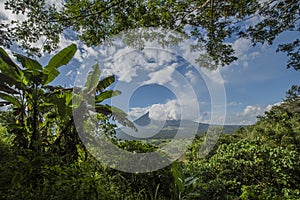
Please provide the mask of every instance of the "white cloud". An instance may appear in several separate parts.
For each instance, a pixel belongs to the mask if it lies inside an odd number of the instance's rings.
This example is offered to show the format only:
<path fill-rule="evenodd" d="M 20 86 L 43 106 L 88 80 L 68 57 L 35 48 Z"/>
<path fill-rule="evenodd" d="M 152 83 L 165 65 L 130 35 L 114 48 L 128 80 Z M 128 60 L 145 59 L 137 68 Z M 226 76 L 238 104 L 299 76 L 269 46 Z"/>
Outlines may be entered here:
<path fill-rule="evenodd" d="M 264 116 L 266 111 L 269 111 L 272 107 L 276 105 L 280 105 L 280 103 L 276 103 L 272 105 L 261 106 L 263 105 L 247 105 L 242 111 L 238 112 L 228 112 L 226 116 L 215 114 L 214 119 L 212 122 L 211 117 L 212 113 L 210 111 L 201 113 L 201 114 L 197 120 L 195 120 L 195 121 L 203 123 L 212 124 L 218 124 L 220 125 L 224 123 L 224 124 L 243 125 L 248 125 L 256 123 L 257 119 L 257 116 Z M 235 102 L 231 102 L 226 106 L 239 106 L 243 104 Z"/>
<path fill-rule="evenodd" d="M 226 106 L 233 106 L 231 107 L 238 106 L 242 105 L 242 103 L 240 102 L 230 102 L 226 104 L 228 105 Z"/>
<path fill-rule="evenodd" d="M 65 1 L 64 0 L 49 0 L 45 1 L 46 5 L 53 5 L 57 8 L 55 9 L 59 11 L 64 7 Z"/>
<path fill-rule="evenodd" d="M 108 75 L 115 74 L 118 78 L 118 80 L 128 83 L 137 80 L 136 77 L 144 77 L 144 81 L 138 80 L 144 83 L 148 78 L 149 72 L 152 79 L 148 83 L 160 83 L 155 80 L 163 73 L 167 72 L 171 73 L 174 69 L 166 67 L 177 61 L 177 57 L 173 53 L 155 46 L 154 47 L 150 46 L 151 47 L 146 46 L 143 50 L 136 49 L 125 44 L 123 40 L 114 38 L 113 44 L 108 45 L 104 45 L 97 47 L 98 59 L 103 62 L 103 75 Z"/>
<path fill-rule="evenodd" d="M 171 100 L 164 104 L 155 104 L 150 107 L 149 112 L 149 117 L 154 120 L 164 121 L 168 119 L 177 120 L 180 118 L 180 107 L 177 101 L 175 100 Z"/>
<path fill-rule="evenodd" d="M 237 113 L 229 115 L 226 118 L 226 123 L 229 124 L 245 124 L 243 125 L 254 124 L 257 120 L 257 116 L 264 116 L 265 112 L 270 110 L 273 106 L 278 105 L 281 103 L 276 103 L 272 105 L 263 106 L 259 105 L 247 105 L 242 112 Z"/>
<path fill-rule="evenodd" d="M 148 112 L 150 111 L 148 110 L 152 107 L 150 106 L 146 107 L 134 107 L 129 109 L 131 110 L 127 113 L 129 117 L 129 118 L 134 119 L 136 119 L 142 116 Z"/>
<path fill-rule="evenodd" d="M 234 113 L 226 116 L 226 123 L 229 124 L 238 124 L 245 125 L 254 124 L 257 120 L 257 116 L 263 116 L 265 112 L 266 110 L 267 112 L 267 107 L 258 105 L 247 105 L 242 111 L 238 113 Z"/>
<path fill-rule="evenodd" d="M 170 100 L 163 104 L 154 104 L 150 106 L 142 108 L 141 107 L 137 107 L 131 108 L 128 114 L 130 118 L 135 119 L 142 116 L 143 115 L 148 112 L 149 112 L 149 115 L 150 119 L 155 120 L 161 121 L 170 120 L 176 120 L 180 119 L 181 112 L 180 108 L 181 109 L 179 104 L 177 100 Z"/>
<path fill-rule="evenodd" d="M 213 119 L 211 118 L 212 113 L 210 111 L 198 113 L 196 118 L 192 118 L 184 113 L 191 113 L 191 116 L 196 116 L 193 113 L 195 108 L 189 104 L 191 103 L 187 100 L 181 104 L 176 100 L 170 100 L 164 104 L 156 104 L 146 107 L 142 108 L 138 107 L 134 108 L 131 108 L 128 114 L 133 120 L 143 115 L 149 111 L 149 117 L 153 120 L 158 120 L 162 121 L 167 120 L 191 120 L 197 122 L 211 124 L 215 124 L 222 125 L 225 121 L 225 124 L 244 125 L 254 124 L 257 120 L 257 116 L 264 116 L 265 112 L 270 110 L 274 105 L 278 105 L 281 103 L 277 103 L 272 105 L 263 106 L 259 105 L 247 105 L 241 112 L 235 113 L 230 113 L 226 115 L 218 115 L 218 113 L 215 113 Z M 233 102 L 232 105 L 240 105 L 239 103 Z M 195 100 L 191 100 L 192 102 Z"/>
<path fill-rule="evenodd" d="M 172 75 L 176 68 L 177 64 L 178 63 L 173 63 L 173 64 L 166 67 L 158 71 L 149 73 L 148 77 L 151 78 L 143 83 L 148 84 L 153 84 L 158 83 L 156 84 L 161 84 L 161 85 L 169 82 L 172 81 Z"/>
<path fill-rule="evenodd" d="M 233 43 L 232 46 L 235 51 L 235 56 L 239 59 L 231 64 L 236 65 L 241 65 L 246 68 L 249 64 L 249 60 L 253 60 L 256 56 L 258 56 L 260 52 L 258 51 L 250 52 L 250 51 L 253 47 L 251 42 L 249 39 L 241 38 L 240 38 Z"/>
<path fill-rule="evenodd" d="M 12 20 L 24 21 L 26 18 L 26 16 L 22 14 L 17 14 L 19 15 L 13 14 L 11 10 L 6 10 L 5 8 L 5 4 L 4 6 L 5 1 L 1 0 L 3 1 L 0 1 L 0 9 L 1 17 L 2 15 L 1 21 L 5 23 L 9 23 Z"/>
<path fill-rule="evenodd" d="M 204 79 L 206 82 L 206 84 L 211 85 L 217 84 L 218 85 L 223 85 L 228 82 L 228 81 L 223 78 L 221 74 L 220 69 L 212 70 L 210 70 L 206 68 L 201 68 L 201 72 L 202 72 L 204 76 L 205 74 Z M 206 79 L 205 78 L 206 77 Z"/>
<path fill-rule="evenodd" d="M 186 72 L 185 75 L 191 82 L 192 84 L 196 84 L 199 78 L 196 76 L 198 75 L 194 75 L 196 74 L 192 71 L 190 70 Z"/>
<path fill-rule="evenodd" d="M 146 69 L 152 71 L 159 67 L 159 66 L 163 66 L 167 64 L 168 63 L 174 62 L 176 59 L 176 57 L 172 54 L 169 52 L 164 50 L 164 49 L 151 48 L 147 48 L 143 50 L 144 56 L 144 57 L 147 63 Z"/>
<path fill-rule="evenodd" d="M 143 108 L 139 107 L 130 108 L 130 110 L 127 114 L 133 119 L 135 119 L 143 115 L 148 112 L 149 112 L 149 117 L 154 120 L 158 120 L 163 121 L 168 119 L 169 120 L 180 120 L 178 119 L 187 120 L 194 120 L 198 119 L 200 114 L 199 107 L 200 103 L 202 105 L 203 102 L 198 102 L 191 94 L 182 92 L 182 93 L 178 94 L 177 99 L 169 100 L 165 103 L 160 103 L 151 105 Z"/>
<path fill-rule="evenodd" d="M 278 106 L 282 104 L 282 102 L 279 102 L 272 105 L 268 105 L 266 108 L 266 111 L 270 111 L 273 106 Z"/>
<path fill-rule="evenodd" d="M 263 114 L 261 113 L 265 111 L 264 110 L 261 106 L 257 106 L 249 105 L 243 110 L 243 112 L 238 115 L 243 116 L 249 116 L 253 117 Z"/>

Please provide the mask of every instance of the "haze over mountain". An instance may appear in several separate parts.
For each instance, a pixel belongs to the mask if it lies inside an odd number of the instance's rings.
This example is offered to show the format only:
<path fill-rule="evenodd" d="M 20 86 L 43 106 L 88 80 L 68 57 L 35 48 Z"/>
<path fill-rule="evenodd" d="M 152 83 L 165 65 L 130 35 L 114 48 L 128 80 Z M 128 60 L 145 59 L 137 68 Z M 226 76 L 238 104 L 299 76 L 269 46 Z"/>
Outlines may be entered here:
<path fill-rule="evenodd" d="M 229 134 L 233 132 L 241 127 L 241 125 L 211 125 L 204 123 L 198 123 L 193 121 L 187 120 L 168 120 L 164 121 L 152 120 L 149 116 L 149 112 L 146 113 L 134 121 L 134 122 L 138 129 L 138 132 L 134 132 L 134 131 L 128 128 L 120 128 L 116 129 L 117 138 L 129 140 L 153 139 L 167 139 L 174 138 L 178 132 L 178 136 L 182 136 L 182 138 L 187 137 L 191 137 L 191 135 L 196 133 L 199 136 L 205 133 L 211 127 L 219 127 L 223 129 L 223 134 Z"/>

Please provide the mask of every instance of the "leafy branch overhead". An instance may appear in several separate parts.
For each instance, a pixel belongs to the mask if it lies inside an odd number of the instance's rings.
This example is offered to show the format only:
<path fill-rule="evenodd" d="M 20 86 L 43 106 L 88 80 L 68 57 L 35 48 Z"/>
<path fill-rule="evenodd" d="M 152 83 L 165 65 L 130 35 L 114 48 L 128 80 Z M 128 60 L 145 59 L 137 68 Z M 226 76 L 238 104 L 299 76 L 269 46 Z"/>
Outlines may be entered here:
<path fill-rule="evenodd" d="M 112 0 L 106 1 L 72 0 L 64 1 L 63 7 L 59 9 L 55 4 L 46 4 L 47 1 L 7 0 L 4 7 L 18 14 L 25 14 L 28 18 L 23 21 L 13 21 L 9 24 L 0 24 L 0 45 L 7 46 L 16 41 L 31 54 L 39 54 L 40 50 L 50 52 L 56 49 L 60 39 L 60 35 L 65 30 L 73 30 L 80 40 L 84 41 L 89 46 L 95 46 L 101 44 L 113 36 L 122 32 L 139 28 L 152 27 L 160 27 L 176 31 L 196 40 L 198 44 L 194 48 L 206 51 L 215 66 L 226 65 L 237 59 L 234 55 L 234 51 L 228 41 L 232 38 L 250 38 L 254 45 L 258 43 L 266 43 L 271 44 L 281 33 L 289 31 L 300 32 L 299 13 L 300 2 L 296 0 L 285 0 L 281 1 L 273 0 L 262 1 L 258 0 L 222 1 L 210 0 L 189 0 L 185 1 L 167 0 L 151 0 L 147 1 L 133 0 Z M 297 41 L 292 41 L 284 46 L 280 46 L 278 50 L 286 52 L 291 59 L 287 65 L 299 70 L 299 64 L 296 60 L 299 56 L 299 46 Z M 34 47 L 30 44 L 39 42 L 40 38 L 44 41 L 42 49 Z"/>

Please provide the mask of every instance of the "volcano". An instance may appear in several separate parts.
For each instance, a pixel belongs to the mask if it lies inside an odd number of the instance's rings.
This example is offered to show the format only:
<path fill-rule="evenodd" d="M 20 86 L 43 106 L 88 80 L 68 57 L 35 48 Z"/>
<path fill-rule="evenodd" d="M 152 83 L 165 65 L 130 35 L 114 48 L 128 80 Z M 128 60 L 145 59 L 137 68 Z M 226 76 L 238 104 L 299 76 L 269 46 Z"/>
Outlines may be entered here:
<path fill-rule="evenodd" d="M 227 134 L 232 133 L 241 127 L 245 127 L 242 125 L 212 125 L 204 123 L 199 123 L 189 120 L 165 120 L 167 121 L 152 120 L 149 115 L 149 111 L 134 121 L 134 123 L 139 131 L 133 134 L 128 134 L 129 128 L 125 128 L 124 130 L 121 128 L 116 129 L 116 134 L 119 139 L 132 140 L 140 140 L 141 138 L 154 139 L 169 139 L 174 138 L 177 133 L 182 134 L 184 139 L 184 135 L 188 135 L 190 137 L 191 133 L 200 136 L 208 131 L 209 127 L 217 127 L 222 128 L 222 133 Z M 131 130 L 130 132 L 132 133 L 135 131 Z M 150 137 L 146 137 L 148 133 Z M 135 136 L 132 135 L 137 135 Z"/>

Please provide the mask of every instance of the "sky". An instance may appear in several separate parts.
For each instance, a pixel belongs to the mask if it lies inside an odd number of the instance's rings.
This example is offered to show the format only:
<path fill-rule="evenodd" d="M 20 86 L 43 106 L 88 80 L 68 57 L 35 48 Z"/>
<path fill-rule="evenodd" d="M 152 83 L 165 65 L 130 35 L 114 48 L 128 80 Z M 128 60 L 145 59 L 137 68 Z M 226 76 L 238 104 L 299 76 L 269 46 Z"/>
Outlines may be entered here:
<path fill-rule="evenodd" d="M 272 46 L 262 45 L 252 46 L 250 41 L 246 39 L 239 39 L 232 42 L 238 61 L 214 71 L 210 71 L 193 61 L 201 52 L 192 53 L 188 51 L 189 45 L 195 42 L 191 40 L 187 40 L 175 47 L 163 48 L 155 42 L 146 43 L 144 50 L 140 51 L 127 45 L 118 37 L 114 37 L 115 41 L 112 46 L 88 47 L 80 41 L 70 39 L 73 33 L 68 30 L 61 37 L 60 50 L 72 43 L 76 43 L 79 48 L 71 62 L 66 66 L 61 67 L 59 77 L 54 80 L 54 84 L 66 86 L 80 85 L 92 65 L 99 61 L 103 77 L 113 74 L 117 76 L 117 81 L 112 85 L 111 89 L 121 90 L 122 94 L 105 102 L 118 107 L 127 112 L 131 121 L 148 112 L 151 119 L 160 120 L 189 120 L 212 124 L 254 124 L 258 115 L 262 115 L 274 105 L 278 104 L 284 99 L 286 91 L 294 84 L 299 84 L 299 73 L 292 69 L 285 69 L 288 58 L 284 53 L 276 53 L 277 44 L 291 41 L 299 36 L 295 33 L 286 32 L 278 37 Z M 23 16 L 16 16 L 4 10 L 0 4 L 0 20 L 6 21 L 13 19 L 23 20 Z M 39 61 L 44 65 L 48 62 L 51 55 L 44 55 Z M 14 45 L 8 52 L 20 52 L 20 50 Z"/>

